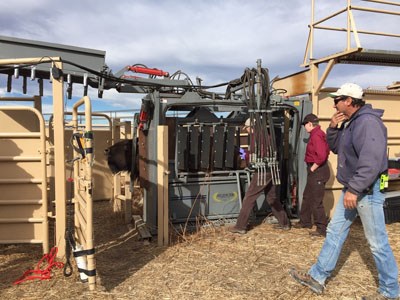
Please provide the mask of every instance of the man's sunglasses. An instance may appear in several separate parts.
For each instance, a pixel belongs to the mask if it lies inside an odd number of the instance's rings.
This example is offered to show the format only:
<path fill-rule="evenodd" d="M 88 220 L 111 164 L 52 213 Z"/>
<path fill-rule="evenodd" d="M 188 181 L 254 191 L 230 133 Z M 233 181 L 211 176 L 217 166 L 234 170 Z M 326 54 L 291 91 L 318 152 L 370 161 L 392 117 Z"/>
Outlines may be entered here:
<path fill-rule="evenodd" d="M 342 96 L 334 98 L 334 104 L 336 105 L 341 101 L 343 101 L 347 99 L 347 96 Z"/>

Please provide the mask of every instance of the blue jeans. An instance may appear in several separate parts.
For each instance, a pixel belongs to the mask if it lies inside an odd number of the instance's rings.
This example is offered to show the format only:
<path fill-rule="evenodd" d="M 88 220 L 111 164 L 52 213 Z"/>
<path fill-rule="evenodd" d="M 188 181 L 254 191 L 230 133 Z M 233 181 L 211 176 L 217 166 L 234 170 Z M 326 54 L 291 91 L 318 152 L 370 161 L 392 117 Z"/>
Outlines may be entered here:
<path fill-rule="evenodd" d="M 327 235 L 319 255 L 317 261 L 309 270 L 309 275 L 321 284 L 324 284 L 326 279 L 330 276 L 336 265 L 343 245 L 348 235 L 352 223 L 358 215 L 360 216 L 366 237 L 373 255 L 378 272 L 379 284 L 379 293 L 387 297 L 392 298 L 398 297 L 399 293 L 398 274 L 398 268 L 391 248 L 388 241 L 383 209 L 384 198 L 384 194 L 379 191 L 379 179 L 374 185 L 372 195 L 361 195 L 358 200 L 357 207 L 353 209 L 345 209 L 343 203 L 345 190 L 343 190 L 340 198 L 337 204 L 334 215 L 327 228 Z"/>

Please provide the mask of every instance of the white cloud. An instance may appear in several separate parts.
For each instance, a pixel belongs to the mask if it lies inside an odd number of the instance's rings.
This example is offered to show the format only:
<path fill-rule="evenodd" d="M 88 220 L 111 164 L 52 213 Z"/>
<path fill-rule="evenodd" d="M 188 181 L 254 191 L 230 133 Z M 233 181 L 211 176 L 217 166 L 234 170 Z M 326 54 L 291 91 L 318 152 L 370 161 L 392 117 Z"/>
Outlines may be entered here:
<path fill-rule="evenodd" d="M 4 35 L 102 50 L 106 51 L 106 63 L 115 73 L 127 65 L 141 63 L 153 68 L 159 68 L 172 73 L 180 69 L 189 75 L 194 82 L 197 75 L 203 79 L 203 85 L 211 85 L 227 81 L 240 77 L 246 67 L 255 67 L 257 59 L 262 59 L 264 67 L 269 69 L 272 77 L 278 75 L 282 77 L 300 71 L 308 35 L 308 25 L 311 19 L 311 1 L 299 0 L 272 1 L 258 0 L 249 1 L 235 0 L 228 1 L 222 0 L 185 1 L 163 0 L 143 0 L 97 1 L 83 0 L 79 1 L 43 0 L 31 2 L 19 0 L 0 4 L 0 34 Z M 326 83 L 337 84 L 353 77 L 362 78 L 363 85 L 369 86 L 376 82 L 384 84 L 397 80 L 398 72 L 392 68 L 373 68 L 373 76 L 364 68 L 346 66 L 346 72 L 340 72 L 341 67 L 336 67 Z M 375 18 L 368 14 L 354 11 L 358 29 L 398 33 L 399 16 L 379 15 Z M 344 50 L 346 41 L 345 33 L 317 32 L 315 36 L 315 55 L 323 56 Z M 131 106 L 136 108 L 140 106 L 140 95 L 128 94 L 120 94 L 110 91 L 104 91 L 104 99 L 112 99 L 108 106 L 119 108 Z M 360 36 L 363 47 L 371 48 L 400 49 L 400 39 L 391 38 L 379 39 L 375 36 Z M 317 0 L 315 5 L 316 21 L 346 6 L 346 1 Z M 376 4 L 358 0 L 353 0 L 353 5 L 376 7 L 382 7 Z M 82 88 L 74 84 L 74 95 L 79 96 L 83 94 Z M 343 16 L 341 22 L 333 25 L 343 27 L 347 26 Z M 89 90 L 92 99 L 97 99 L 97 92 Z M 99 98 L 98 103 L 108 102 Z"/>

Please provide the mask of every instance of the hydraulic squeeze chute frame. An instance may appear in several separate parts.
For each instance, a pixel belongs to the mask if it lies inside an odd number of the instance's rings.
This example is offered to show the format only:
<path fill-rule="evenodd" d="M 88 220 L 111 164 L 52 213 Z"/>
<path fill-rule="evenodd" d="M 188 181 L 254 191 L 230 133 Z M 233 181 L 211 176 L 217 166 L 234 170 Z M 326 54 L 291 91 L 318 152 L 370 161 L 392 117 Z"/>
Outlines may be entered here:
<path fill-rule="evenodd" d="M 176 145 L 180 138 L 187 138 L 189 154 L 196 156 L 196 143 L 206 149 L 208 139 L 203 139 L 203 134 L 210 134 L 210 166 L 193 167 L 193 161 L 189 160 L 188 168 L 178 169 L 177 164 L 182 161 L 170 150 L 169 181 L 171 185 L 180 185 L 176 189 L 186 189 L 187 194 L 170 195 L 170 203 L 174 199 L 189 199 L 185 205 L 192 205 L 191 198 L 198 194 L 206 206 L 211 198 L 221 205 L 213 213 L 214 218 L 233 216 L 237 215 L 241 199 L 247 187 L 250 175 L 257 169 L 261 179 L 268 169 L 273 174 L 274 184 L 281 187 L 281 196 L 288 211 L 294 212 L 292 204 L 297 198 L 301 170 L 297 168 L 302 159 L 299 135 L 300 130 L 299 121 L 304 114 L 311 111 L 311 105 L 308 97 L 292 99 L 283 97 L 273 89 L 269 79 L 267 69 L 262 69 L 260 60 L 255 69 L 246 69 L 241 78 L 225 83 L 213 86 L 202 86 L 200 79 L 196 86 L 185 73 L 178 71 L 173 74 L 141 65 L 128 66 L 115 74 L 104 64 L 105 52 L 89 49 L 3 37 L 0 40 L 3 55 L 26 57 L 27 55 L 40 56 L 44 48 L 49 56 L 54 57 L 54 52 L 64 59 L 55 61 L 41 60 L 35 63 L 9 66 L 0 68 L 0 73 L 8 74 L 7 90 L 12 91 L 12 77 L 22 76 L 24 80 L 24 94 L 26 91 L 25 78 L 38 79 L 40 94 L 43 79 L 56 79 L 63 75 L 66 80 L 68 98 L 71 97 L 73 83 L 83 84 L 85 97 L 89 86 L 98 90 L 98 96 L 102 97 L 104 90 L 114 89 L 121 93 L 137 93 L 146 95 L 142 100 L 142 110 L 140 115 L 136 118 L 139 130 L 134 149 L 137 150 L 139 163 L 138 173 L 145 192 L 144 218 L 150 228 L 156 227 L 157 205 L 157 126 L 166 124 L 172 133 L 169 139 L 169 144 Z M 250 142 L 243 142 L 249 147 L 251 172 L 239 167 L 236 161 L 238 148 L 242 145 L 240 128 L 248 117 L 251 121 L 252 133 Z M 227 206 L 223 200 L 236 193 L 230 192 L 234 186 L 238 192 L 236 206 L 231 206 L 229 214 L 225 212 Z M 148 75 L 148 78 L 126 75 L 126 71 Z M 23 47 L 14 48 L 15 42 L 30 46 L 27 54 Z M 226 92 L 222 94 L 210 91 L 227 85 Z M 210 187 L 207 195 L 197 193 L 205 186 Z M 210 217 L 210 211 L 200 211 L 206 218 Z M 179 112 L 175 119 L 171 111 Z M 63 69 L 58 68 L 59 63 L 64 65 Z M 174 214 L 173 208 L 170 215 Z"/>
<path fill-rule="evenodd" d="M 300 123 L 303 116 L 312 110 L 307 97 L 286 98 L 272 88 L 267 69 L 261 68 L 261 60 L 255 69 L 246 69 L 242 77 L 227 83 L 226 94 L 218 94 L 207 91 L 207 87 L 190 85 L 174 87 L 174 80 L 166 80 L 169 86 L 155 89 L 146 95 L 142 101 L 142 111 L 137 120 L 136 128 L 139 128 L 139 145 L 146 145 L 141 151 L 139 146 L 139 175 L 145 191 L 145 205 L 144 218 L 150 229 L 156 227 L 157 181 L 156 151 L 157 145 L 157 125 L 168 125 L 169 161 L 169 215 L 173 223 L 198 220 L 199 217 L 207 219 L 221 219 L 237 217 L 241 206 L 241 202 L 249 183 L 250 177 L 256 172 L 260 184 L 265 183 L 267 171 L 271 173 L 273 185 L 279 186 L 281 198 L 289 214 L 296 214 L 299 165 L 304 157 L 304 143 L 299 143 Z M 242 146 L 246 147 L 250 155 L 248 167 L 240 166 L 239 151 Z M 244 140 L 243 124 L 250 117 L 251 134 L 248 140 Z M 257 203 L 256 214 L 268 212 L 261 195 Z"/>

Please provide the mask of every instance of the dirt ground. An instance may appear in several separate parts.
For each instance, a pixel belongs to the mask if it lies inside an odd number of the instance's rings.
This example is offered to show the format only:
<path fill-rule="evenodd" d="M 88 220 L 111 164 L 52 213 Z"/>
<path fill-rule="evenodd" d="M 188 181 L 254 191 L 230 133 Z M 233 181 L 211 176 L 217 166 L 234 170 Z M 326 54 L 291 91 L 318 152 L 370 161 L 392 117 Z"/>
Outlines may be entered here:
<path fill-rule="evenodd" d="M 52 279 L 41 281 L 28 281 L 18 285 L 12 285 L 26 270 L 35 268 L 42 256 L 41 247 L 37 245 L 0 245 L 0 299 L 286 299 L 357 299 L 366 294 L 374 293 L 377 287 L 377 275 L 370 250 L 364 237 L 361 224 L 357 221 L 353 226 L 334 274 L 328 282 L 324 295 L 318 296 L 293 281 L 287 273 L 291 266 L 307 268 L 314 262 L 323 242 L 322 238 L 310 237 L 307 230 L 295 229 L 285 232 L 274 230 L 270 224 L 264 223 L 257 225 L 245 235 L 235 235 L 226 231 L 226 226 L 206 226 L 192 235 L 180 236 L 180 240 L 169 247 L 158 247 L 156 238 L 149 242 L 140 240 L 136 230 L 129 230 L 120 217 L 112 213 L 111 205 L 107 200 L 95 203 L 95 240 L 96 244 L 97 284 L 95 291 L 89 291 L 87 284 L 81 283 L 76 272 L 70 277 L 64 277 L 61 269 L 53 269 Z M 398 262 L 400 258 L 400 223 L 387 225 L 391 244 Z"/>

